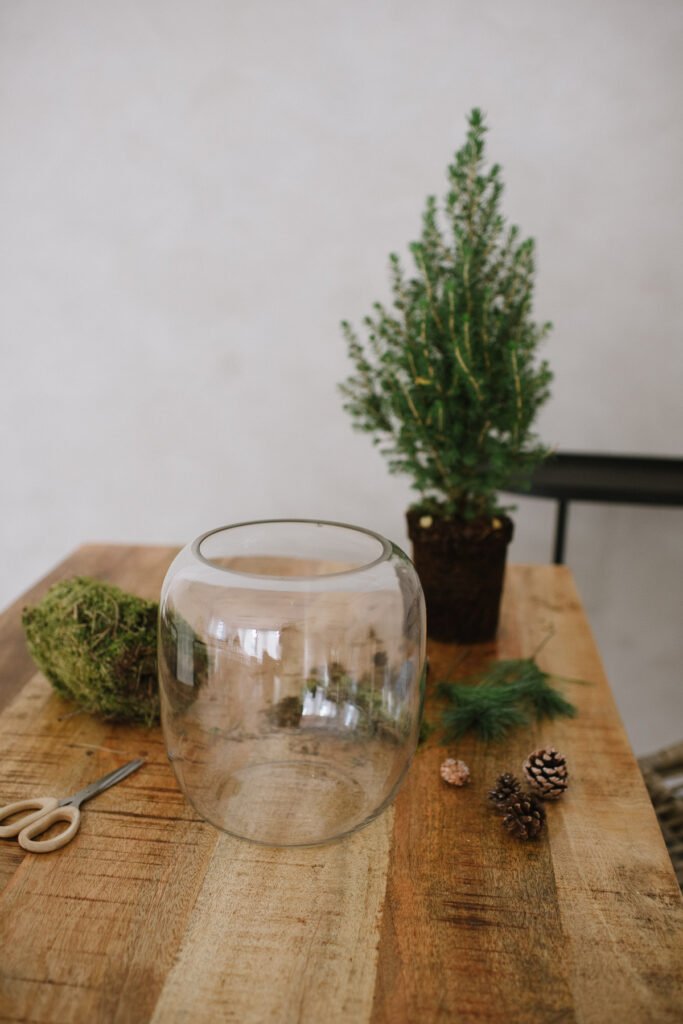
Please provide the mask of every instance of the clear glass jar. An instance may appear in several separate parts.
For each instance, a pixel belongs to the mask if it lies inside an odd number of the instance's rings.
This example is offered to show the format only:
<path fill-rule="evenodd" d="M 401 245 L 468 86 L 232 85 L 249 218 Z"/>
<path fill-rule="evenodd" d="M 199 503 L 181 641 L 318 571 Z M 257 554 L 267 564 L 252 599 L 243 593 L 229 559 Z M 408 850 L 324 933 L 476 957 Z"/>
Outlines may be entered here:
<path fill-rule="evenodd" d="M 378 815 L 394 796 L 410 764 L 418 739 L 425 658 L 425 610 L 421 587 L 412 563 L 402 551 L 374 532 L 336 523 L 305 520 L 278 520 L 237 524 L 208 532 L 186 547 L 173 562 L 163 584 L 160 607 L 159 666 L 163 730 L 168 753 L 183 792 L 202 817 L 233 835 L 261 843 L 288 846 L 322 843 L 355 831 Z"/>

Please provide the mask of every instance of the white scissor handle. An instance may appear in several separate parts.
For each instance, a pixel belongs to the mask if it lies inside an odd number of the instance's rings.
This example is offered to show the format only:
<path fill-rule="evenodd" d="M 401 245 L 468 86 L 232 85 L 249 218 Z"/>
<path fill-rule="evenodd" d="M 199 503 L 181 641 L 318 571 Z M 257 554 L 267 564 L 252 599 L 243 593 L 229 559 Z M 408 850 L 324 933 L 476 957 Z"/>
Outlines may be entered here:
<path fill-rule="evenodd" d="M 53 810 L 57 807 L 58 801 L 55 797 L 44 797 L 23 800 L 15 802 L 0 808 L 0 822 L 12 815 L 25 810 L 34 812 L 25 815 L 8 825 L 0 825 L 0 838 L 12 838 L 16 836 L 25 828 L 48 812 Z"/>
<path fill-rule="evenodd" d="M 72 805 L 63 805 L 42 813 L 20 832 L 18 836 L 19 846 L 28 851 L 38 853 L 46 853 L 58 849 L 71 841 L 79 828 L 80 812 L 78 808 Z M 38 835 L 59 821 L 69 822 L 68 828 L 53 838 L 44 840 L 35 840 L 34 837 Z"/>

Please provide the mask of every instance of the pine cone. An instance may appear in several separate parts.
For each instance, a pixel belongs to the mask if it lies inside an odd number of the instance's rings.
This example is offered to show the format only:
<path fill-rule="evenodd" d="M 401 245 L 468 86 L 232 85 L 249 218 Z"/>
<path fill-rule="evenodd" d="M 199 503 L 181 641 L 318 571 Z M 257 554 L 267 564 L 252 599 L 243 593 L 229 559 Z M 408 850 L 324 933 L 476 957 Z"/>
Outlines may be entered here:
<path fill-rule="evenodd" d="M 548 800 L 555 800 L 562 796 L 568 785 L 568 771 L 565 757 L 557 752 L 554 747 L 538 749 L 529 756 L 522 767 L 527 781 L 536 795 Z"/>
<path fill-rule="evenodd" d="M 470 771 L 466 763 L 461 760 L 449 758 L 442 763 L 440 769 L 440 773 L 445 782 L 455 786 L 462 786 L 466 784 L 470 781 Z"/>
<path fill-rule="evenodd" d="M 503 824 L 512 835 L 522 840 L 527 840 L 535 838 L 541 833 L 545 820 L 545 811 L 540 803 L 532 793 L 521 793 L 511 798 L 507 806 L 505 815 L 503 819 Z"/>
<path fill-rule="evenodd" d="M 498 777 L 495 788 L 489 792 L 489 799 L 494 806 L 500 810 L 505 810 L 511 798 L 521 793 L 522 788 L 520 783 L 513 774 L 506 772 Z"/>

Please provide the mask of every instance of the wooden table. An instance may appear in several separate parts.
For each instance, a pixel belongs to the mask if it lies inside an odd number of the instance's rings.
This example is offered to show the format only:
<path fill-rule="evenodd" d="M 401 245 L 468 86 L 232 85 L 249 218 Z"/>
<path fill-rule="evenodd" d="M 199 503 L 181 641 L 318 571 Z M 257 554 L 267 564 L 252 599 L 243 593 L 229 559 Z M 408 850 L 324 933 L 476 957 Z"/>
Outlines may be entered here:
<path fill-rule="evenodd" d="M 649 1022 L 682 1020 L 680 895 L 654 814 L 614 704 L 570 574 L 564 567 L 518 566 L 508 570 L 499 641 L 470 655 L 468 669 L 484 656 L 527 656 L 551 628 L 556 632 L 539 657 L 542 667 L 591 682 L 571 689 L 580 717 L 521 732 L 501 746 L 467 741 L 448 751 L 433 739 L 418 754 L 395 804 L 370 826 L 341 843 L 309 849 L 266 849 L 233 839 L 199 820 L 177 789 L 159 731 L 109 725 L 82 714 L 68 717 L 69 706 L 54 695 L 27 655 L 20 626 L 20 607 L 39 598 L 50 582 L 81 572 L 107 580 L 154 598 L 173 552 L 168 548 L 89 546 L 78 550 L 0 618 L 0 679 L 2 686 L 0 803 L 40 792 L 66 794 L 137 755 L 148 760 L 145 767 L 86 807 L 80 833 L 70 845 L 50 855 L 24 854 L 14 841 L 1 841 L 0 1020 L 47 1022 L 240 1022 L 386 1022 Z M 532 747 L 551 741 L 569 757 L 573 783 L 564 800 L 548 809 L 548 834 L 535 844 L 510 839 L 486 804 L 486 794 L 498 772 L 517 767 Z M 464 789 L 449 788 L 439 779 L 439 764 L 450 753 L 465 758 L 472 770 L 472 784 Z M 448 674 L 463 649 L 432 644 L 432 679 Z"/>

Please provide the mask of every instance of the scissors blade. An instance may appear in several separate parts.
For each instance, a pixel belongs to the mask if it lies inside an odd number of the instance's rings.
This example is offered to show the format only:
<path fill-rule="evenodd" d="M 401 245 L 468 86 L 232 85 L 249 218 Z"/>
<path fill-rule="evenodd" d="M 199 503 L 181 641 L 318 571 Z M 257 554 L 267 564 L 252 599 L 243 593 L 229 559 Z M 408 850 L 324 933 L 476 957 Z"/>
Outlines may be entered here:
<path fill-rule="evenodd" d="M 84 789 L 73 795 L 60 800 L 57 806 L 61 807 L 70 804 L 77 806 L 121 781 L 144 764 L 144 760 L 139 758 L 131 761 L 125 765 L 94 782 Z"/>

